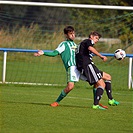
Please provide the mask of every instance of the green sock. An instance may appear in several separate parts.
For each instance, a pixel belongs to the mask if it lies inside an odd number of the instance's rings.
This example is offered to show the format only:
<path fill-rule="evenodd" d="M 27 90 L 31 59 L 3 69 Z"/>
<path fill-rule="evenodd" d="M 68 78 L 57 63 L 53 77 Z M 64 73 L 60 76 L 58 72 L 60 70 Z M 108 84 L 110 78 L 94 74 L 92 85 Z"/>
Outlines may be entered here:
<path fill-rule="evenodd" d="M 93 88 L 93 96 L 94 100 L 96 96 L 96 92 L 97 88 Z"/>
<path fill-rule="evenodd" d="M 65 90 L 62 90 L 59 96 L 56 101 L 57 102 L 59 103 L 67 94 L 63 91 Z"/>

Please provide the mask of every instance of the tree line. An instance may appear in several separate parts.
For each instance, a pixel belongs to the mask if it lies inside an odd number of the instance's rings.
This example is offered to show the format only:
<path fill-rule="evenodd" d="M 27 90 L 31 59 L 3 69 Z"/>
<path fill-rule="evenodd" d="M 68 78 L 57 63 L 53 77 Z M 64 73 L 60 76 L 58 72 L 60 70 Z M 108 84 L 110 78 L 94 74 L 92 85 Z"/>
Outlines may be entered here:
<path fill-rule="evenodd" d="M 22 27 L 22 26 L 31 27 L 31 24 L 38 24 L 42 32 L 59 30 L 59 27 L 70 24 L 75 26 L 77 32 L 79 36 L 85 36 L 89 33 L 87 32 L 95 29 L 101 32 L 102 32 L 105 37 L 108 36 L 112 37 L 116 36 L 128 38 L 128 41 L 132 41 L 131 38 L 133 35 L 132 11 L 120 10 L 111 10 L 89 9 L 67 8 L 47 7 L 29 6 L 7 5 L 1 5 L 0 10 L 0 28 L 10 28 L 11 32 L 15 26 Z M 129 0 L 108 0 L 104 1 L 98 0 L 97 1 L 93 0 L 54 0 L 54 3 L 59 3 L 80 4 L 100 5 L 129 6 L 133 6 L 133 1 Z M 35 2 L 46 2 L 53 3 L 53 0 L 39 0 Z M 30 0 L 24 0 L 27 1 L 34 2 L 36 1 Z"/>

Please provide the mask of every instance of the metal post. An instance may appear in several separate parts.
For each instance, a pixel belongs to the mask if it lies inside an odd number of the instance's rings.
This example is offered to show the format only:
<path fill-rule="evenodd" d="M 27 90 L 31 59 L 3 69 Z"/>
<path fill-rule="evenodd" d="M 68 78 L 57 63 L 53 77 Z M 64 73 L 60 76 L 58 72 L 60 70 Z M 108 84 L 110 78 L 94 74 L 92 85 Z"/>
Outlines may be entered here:
<path fill-rule="evenodd" d="M 7 53 L 5 50 L 4 52 L 3 65 L 3 71 L 2 82 L 5 83 L 6 73 L 6 65 Z"/>
<path fill-rule="evenodd" d="M 129 61 L 129 68 L 128 81 L 128 88 L 130 89 L 131 88 L 132 80 L 132 58 L 130 56 Z"/>

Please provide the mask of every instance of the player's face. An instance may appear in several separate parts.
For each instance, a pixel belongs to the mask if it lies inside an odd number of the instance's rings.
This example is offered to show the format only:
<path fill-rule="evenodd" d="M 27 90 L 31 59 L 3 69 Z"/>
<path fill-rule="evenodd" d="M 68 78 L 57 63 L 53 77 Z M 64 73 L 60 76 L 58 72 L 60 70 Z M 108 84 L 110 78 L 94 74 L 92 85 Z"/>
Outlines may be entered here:
<path fill-rule="evenodd" d="M 73 31 L 69 32 L 68 31 L 67 37 L 68 39 L 73 40 L 75 39 L 75 32 Z"/>
<path fill-rule="evenodd" d="M 99 36 L 91 36 L 92 41 L 93 39 L 94 44 L 98 42 L 99 40 Z"/>

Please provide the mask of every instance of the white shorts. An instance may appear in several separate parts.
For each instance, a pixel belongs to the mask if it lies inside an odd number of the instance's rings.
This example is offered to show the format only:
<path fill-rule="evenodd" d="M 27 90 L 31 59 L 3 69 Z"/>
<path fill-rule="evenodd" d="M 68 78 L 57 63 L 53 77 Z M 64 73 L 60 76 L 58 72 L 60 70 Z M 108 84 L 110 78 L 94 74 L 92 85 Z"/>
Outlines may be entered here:
<path fill-rule="evenodd" d="M 68 68 L 67 77 L 67 82 L 78 82 L 79 80 L 80 79 L 86 81 L 87 79 L 85 76 L 78 71 L 76 66 L 71 66 Z"/>

